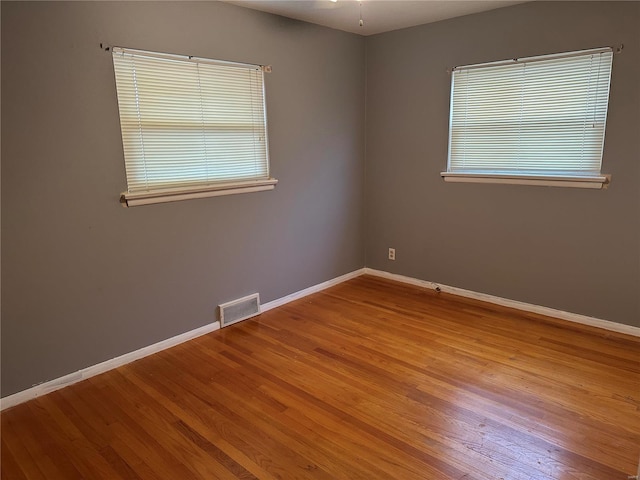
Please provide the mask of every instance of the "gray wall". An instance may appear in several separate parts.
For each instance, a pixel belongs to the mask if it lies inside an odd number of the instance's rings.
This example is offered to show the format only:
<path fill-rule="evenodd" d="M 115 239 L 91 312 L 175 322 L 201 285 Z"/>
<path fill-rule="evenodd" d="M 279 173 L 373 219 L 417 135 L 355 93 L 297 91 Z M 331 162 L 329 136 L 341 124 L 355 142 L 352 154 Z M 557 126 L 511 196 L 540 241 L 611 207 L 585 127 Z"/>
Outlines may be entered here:
<path fill-rule="evenodd" d="M 179 3 L 2 3 L 2 397 L 215 321 L 216 304 L 258 291 L 264 303 L 364 266 L 369 267 L 638 326 L 640 311 L 640 13 L 639 3 L 531 3 L 366 38 L 215 2 Z M 274 191 L 123 209 L 117 197 L 126 187 L 111 57 L 97 47 L 102 43 L 270 65 L 275 69 L 266 79 L 272 174 L 281 181 Z M 446 167 L 449 79 L 446 69 L 456 65 L 622 43 L 625 53 L 615 57 L 603 171 L 613 174 L 613 185 L 605 191 L 495 185 L 444 184 L 438 173 Z M 396 262 L 386 260 L 388 246 L 397 248 Z M 365 85 L 367 90 L 366 169 L 365 164 Z"/>
<path fill-rule="evenodd" d="M 363 230 L 364 106 L 364 38 L 218 2 L 143 3 L 134 2 L 2 3 L 2 397 L 215 321 L 217 304 L 258 291 L 264 303 L 364 266 Z M 274 72 L 266 77 L 272 175 L 280 182 L 274 191 L 123 209 L 117 199 L 126 186 L 111 55 L 100 50 L 99 43 L 272 65 Z"/>
<path fill-rule="evenodd" d="M 640 2 L 535 2 L 370 37 L 366 41 L 367 69 L 366 266 L 440 283 L 632 325 L 640 325 Z M 446 168 L 450 78 L 446 70 L 452 66 L 602 46 L 624 43 L 624 52 L 614 58 L 609 111 L 602 172 L 614 175 L 609 189 L 602 191 L 547 187 L 445 183 L 438 174 Z M 396 247 L 397 261 L 387 261 L 387 247 Z"/>

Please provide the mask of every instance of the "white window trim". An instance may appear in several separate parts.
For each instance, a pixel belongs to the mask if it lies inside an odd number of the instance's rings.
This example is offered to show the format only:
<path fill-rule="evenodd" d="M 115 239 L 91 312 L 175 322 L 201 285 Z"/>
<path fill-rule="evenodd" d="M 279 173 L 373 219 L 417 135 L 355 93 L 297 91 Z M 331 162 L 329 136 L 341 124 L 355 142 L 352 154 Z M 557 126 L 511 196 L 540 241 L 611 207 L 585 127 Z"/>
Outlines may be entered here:
<path fill-rule="evenodd" d="M 264 180 L 259 180 L 243 182 L 237 182 L 189 188 L 184 187 L 173 189 L 159 190 L 147 192 L 137 192 L 133 193 L 125 192 L 121 194 L 120 201 L 124 207 L 129 207 L 179 201 L 183 200 L 212 197 L 217 196 L 273 190 L 278 180 L 272 178 Z"/>
<path fill-rule="evenodd" d="M 611 175 L 587 176 L 582 177 L 572 176 L 554 176 L 512 175 L 481 174 L 450 172 L 441 172 L 441 175 L 446 182 L 461 183 L 478 183 L 501 184 L 524 185 L 558 187 L 567 187 L 589 189 L 600 189 L 607 188 L 611 179 Z"/>

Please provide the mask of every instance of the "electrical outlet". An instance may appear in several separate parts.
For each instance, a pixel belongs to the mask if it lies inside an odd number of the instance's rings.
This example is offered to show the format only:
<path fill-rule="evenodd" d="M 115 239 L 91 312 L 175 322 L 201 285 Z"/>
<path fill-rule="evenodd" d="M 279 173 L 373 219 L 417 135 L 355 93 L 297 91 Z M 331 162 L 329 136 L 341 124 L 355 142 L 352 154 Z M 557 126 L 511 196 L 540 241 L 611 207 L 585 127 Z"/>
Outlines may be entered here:
<path fill-rule="evenodd" d="M 389 248 L 388 255 L 389 260 L 395 260 L 395 248 Z"/>

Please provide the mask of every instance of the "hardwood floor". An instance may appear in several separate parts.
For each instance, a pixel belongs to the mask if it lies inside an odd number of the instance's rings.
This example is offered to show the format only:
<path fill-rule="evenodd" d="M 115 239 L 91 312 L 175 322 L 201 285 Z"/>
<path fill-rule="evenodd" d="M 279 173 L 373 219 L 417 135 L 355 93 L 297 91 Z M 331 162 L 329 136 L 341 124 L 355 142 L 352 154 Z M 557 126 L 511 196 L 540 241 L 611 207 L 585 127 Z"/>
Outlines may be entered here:
<path fill-rule="evenodd" d="M 365 479 L 616 480 L 636 471 L 640 446 L 640 339 L 364 276 L 273 310 L 258 317 L 210 334 L 2 412 L 2 479 Z"/>

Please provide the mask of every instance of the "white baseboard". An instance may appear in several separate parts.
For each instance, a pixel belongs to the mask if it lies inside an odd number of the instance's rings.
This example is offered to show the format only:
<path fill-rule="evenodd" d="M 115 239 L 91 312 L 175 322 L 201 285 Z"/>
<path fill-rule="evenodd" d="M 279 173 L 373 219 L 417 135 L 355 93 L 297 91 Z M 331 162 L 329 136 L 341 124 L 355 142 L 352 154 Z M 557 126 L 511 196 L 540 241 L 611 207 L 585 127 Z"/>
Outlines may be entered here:
<path fill-rule="evenodd" d="M 640 337 L 640 327 L 636 327 L 583 315 L 513 300 L 487 294 L 472 291 L 428 281 L 368 268 L 364 268 L 364 273 L 370 275 L 389 279 L 412 285 L 433 289 L 439 288 L 444 292 L 499 305 L 514 308 L 523 311 L 535 313 L 594 327 L 625 334 Z"/>
<path fill-rule="evenodd" d="M 367 269 L 363 268 L 307 288 L 283 297 L 261 305 L 261 312 L 264 312 L 290 302 L 321 291 L 333 286 L 364 274 Z"/>
<path fill-rule="evenodd" d="M 192 339 L 220 329 L 220 322 L 215 322 L 134 351 L 75 372 L 34 386 L 28 389 L 0 399 L 0 411 L 54 391 L 150 355 L 169 348 Z M 364 274 L 365 269 L 363 268 L 283 297 L 261 305 L 261 313 L 325 289 Z"/>
<path fill-rule="evenodd" d="M 412 285 L 433 289 L 439 288 L 444 292 L 508 307 L 570 321 L 630 335 L 640 337 L 640 328 L 578 314 L 563 311 L 463 289 L 369 268 L 363 268 L 266 303 L 261 306 L 262 313 L 290 302 L 321 291 L 338 284 L 365 274 L 389 279 Z M 134 361 L 219 329 L 219 321 L 209 324 L 140 349 L 103 362 L 53 380 L 36 385 L 28 389 L 0 399 L 0 411 L 54 391 Z"/>
<path fill-rule="evenodd" d="M 85 379 L 89 378 L 174 346 L 192 339 L 219 329 L 221 325 L 217 321 L 212 323 L 128 353 L 47 382 L 36 385 L 28 389 L 0 399 L 0 411 L 73 384 Z"/>

